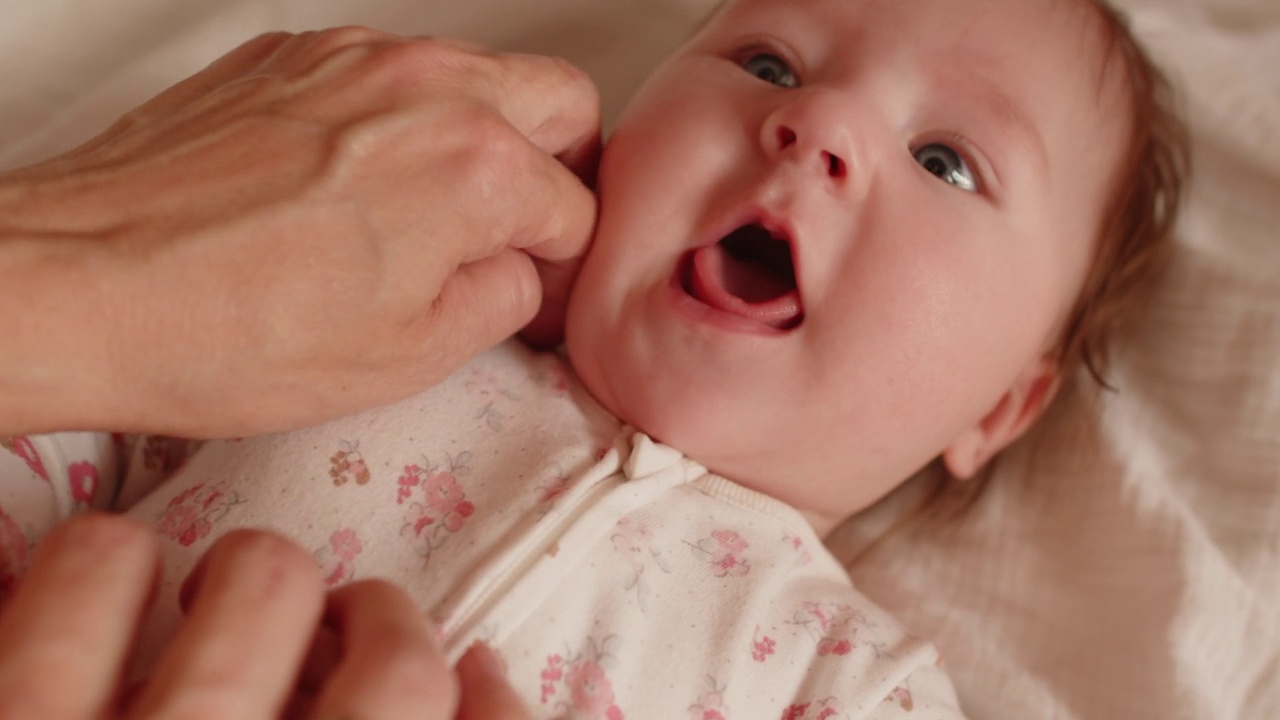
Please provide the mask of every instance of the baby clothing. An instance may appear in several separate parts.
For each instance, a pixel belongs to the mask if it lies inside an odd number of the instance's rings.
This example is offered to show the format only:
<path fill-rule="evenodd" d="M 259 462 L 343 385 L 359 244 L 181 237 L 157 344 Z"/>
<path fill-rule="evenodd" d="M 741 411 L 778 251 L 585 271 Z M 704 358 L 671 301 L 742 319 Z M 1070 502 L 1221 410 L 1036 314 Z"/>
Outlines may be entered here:
<path fill-rule="evenodd" d="M 504 657 L 512 684 L 538 718 L 783 718 L 957 718 L 958 704 L 932 645 L 915 639 L 859 593 L 799 512 L 776 500 L 717 476 L 675 450 L 620 424 L 590 398 L 561 358 L 507 343 L 475 359 L 436 388 L 400 403 L 299 432 L 208 443 L 128 511 L 154 524 L 163 537 L 165 581 L 141 645 L 141 664 L 146 667 L 178 621 L 177 585 L 216 536 L 236 527 L 271 527 L 312 550 L 330 586 L 361 578 L 382 577 L 402 585 L 438 624 L 451 661 L 477 639 L 489 643 Z M 122 492 L 138 494 L 155 478 L 129 465 Z M 180 458 L 189 447 L 181 446 L 167 457 Z"/>

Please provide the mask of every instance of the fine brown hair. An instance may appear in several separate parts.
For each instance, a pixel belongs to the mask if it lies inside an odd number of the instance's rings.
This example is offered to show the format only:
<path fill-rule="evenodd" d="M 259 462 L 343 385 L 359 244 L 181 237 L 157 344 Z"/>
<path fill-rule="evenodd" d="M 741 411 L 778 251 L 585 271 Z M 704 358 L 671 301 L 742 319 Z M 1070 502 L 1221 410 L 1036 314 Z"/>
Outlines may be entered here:
<path fill-rule="evenodd" d="M 1100 388 L 1115 390 L 1106 378 L 1111 342 L 1148 299 L 1172 251 L 1172 232 L 1183 192 L 1190 155 L 1188 133 L 1175 110 L 1173 92 L 1168 80 L 1134 38 L 1123 15 L 1101 1 L 1090 0 L 1099 13 L 1107 64 L 1120 61 L 1127 86 L 1131 128 L 1115 189 L 1106 207 L 1092 262 L 1081 290 L 1065 322 L 1055 348 L 1056 361 L 1065 378 L 1082 365 Z"/>

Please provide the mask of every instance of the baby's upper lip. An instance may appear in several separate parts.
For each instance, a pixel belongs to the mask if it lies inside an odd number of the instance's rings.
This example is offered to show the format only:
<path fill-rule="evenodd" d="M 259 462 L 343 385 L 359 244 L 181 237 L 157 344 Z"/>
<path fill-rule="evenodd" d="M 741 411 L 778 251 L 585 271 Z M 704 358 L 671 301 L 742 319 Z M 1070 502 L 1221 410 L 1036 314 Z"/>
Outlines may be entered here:
<path fill-rule="evenodd" d="M 718 243 L 736 230 L 752 224 L 758 225 L 768 231 L 776 238 L 785 240 L 791 248 L 791 259 L 794 269 L 797 292 L 801 292 L 802 282 L 801 260 L 799 251 L 802 246 L 801 240 L 794 225 L 787 216 L 768 207 L 761 203 L 751 203 L 733 213 L 710 228 L 710 232 L 702 239 L 700 246 Z"/>
<path fill-rule="evenodd" d="M 796 239 L 796 234 L 791 222 L 783 215 L 768 208 L 761 204 L 753 203 L 733 213 L 714 227 L 706 240 L 706 244 L 718 242 L 734 230 L 747 225 L 758 224 L 776 236 L 785 239 L 794 246 Z"/>
<path fill-rule="evenodd" d="M 749 205 L 712 227 L 706 238 L 682 260 L 681 281 L 686 291 L 702 302 L 722 311 L 779 331 L 793 330 L 803 322 L 804 312 L 798 280 L 794 229 L 784 217 L 759 205 Z"/>

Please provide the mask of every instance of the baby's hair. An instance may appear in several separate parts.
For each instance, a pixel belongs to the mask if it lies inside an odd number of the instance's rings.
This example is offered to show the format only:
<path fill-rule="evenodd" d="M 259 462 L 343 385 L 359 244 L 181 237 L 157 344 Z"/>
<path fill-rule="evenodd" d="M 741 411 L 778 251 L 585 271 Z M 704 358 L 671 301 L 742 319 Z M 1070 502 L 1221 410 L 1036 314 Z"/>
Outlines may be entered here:
<path fill-rule="evenodd" d="M 1112 196 L 1106 206 L 1094 254 L 1082 288 L 1068 316 L 1055 347 L 1056 360 L 1064 378 L 1082 365 L 1100 388 L 1114 390 L 1106 378 L 1111 341 L 1148 298 L 1172 250 L 1172 231 L 1182 195 L 1190 155 L 1188 134 L 1173 105 L 1173 92 L 1166 78 L 1138 44 L 1121 13 L 1100 0 L 1088 0 L 1098 10 L 1106 60 L 1103 73 L 1118 59 L 1124 73 L 1132 126 Z"/>

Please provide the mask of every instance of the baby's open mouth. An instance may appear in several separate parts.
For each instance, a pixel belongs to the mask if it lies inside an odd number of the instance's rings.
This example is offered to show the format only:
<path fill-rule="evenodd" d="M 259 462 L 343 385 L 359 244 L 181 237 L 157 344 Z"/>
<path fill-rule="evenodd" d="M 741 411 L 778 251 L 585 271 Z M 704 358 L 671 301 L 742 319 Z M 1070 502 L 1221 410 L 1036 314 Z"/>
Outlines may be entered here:
<path fill-rule="evenodd" d="M 790 239 L 776 235 L 757 222 L 738 228 L 717 243 L 696 249 L 686 257 L 681 270 L 681 285 L 688 294 L 711 307 L 780 330 L 790 330 L 801 324 L 804 315 L 797 286 Z"/>

